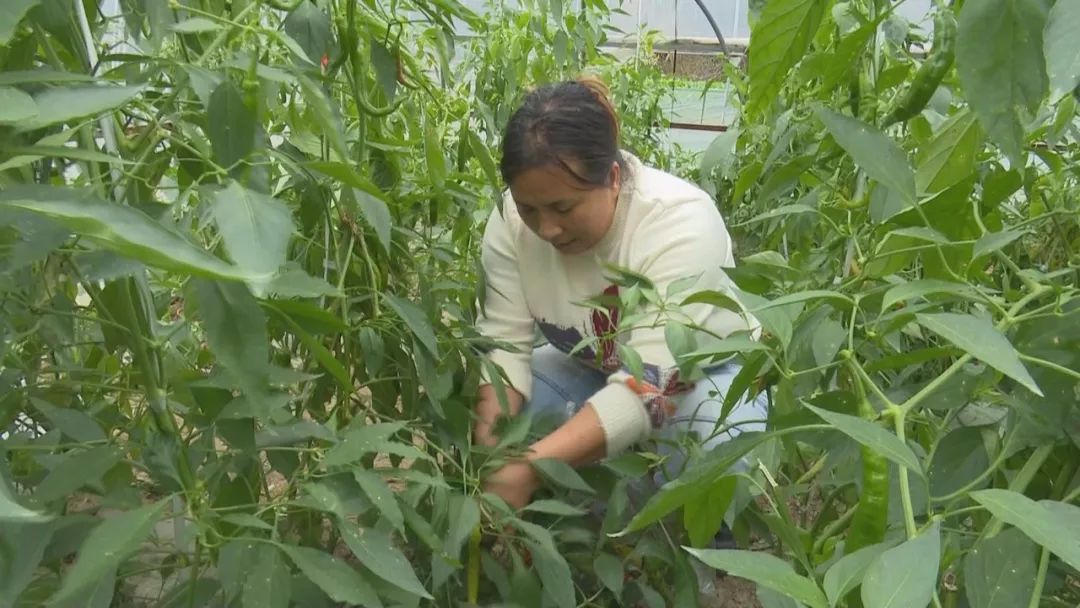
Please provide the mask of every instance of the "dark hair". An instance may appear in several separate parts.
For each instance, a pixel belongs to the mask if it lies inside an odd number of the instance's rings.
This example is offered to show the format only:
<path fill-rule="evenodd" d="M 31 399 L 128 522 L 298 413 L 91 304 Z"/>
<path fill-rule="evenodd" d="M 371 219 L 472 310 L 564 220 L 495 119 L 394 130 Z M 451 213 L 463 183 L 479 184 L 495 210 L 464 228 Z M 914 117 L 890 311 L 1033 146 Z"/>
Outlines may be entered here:
<path fill-rule="evenodd" d="M 508 185 L 525 170 L 551 165 L 559 166 L 583 185 L 597 187 L 607 186 L 612 163 L 616 162 L 625 168 L 619 145 L 619 122 L 604 83 L 594 76 L 584 76 L 576 80 L 544 85 L 530 92 L 509 120 L 503 139 L 500 169 L 504 182 Z M 575 160 L 578 170 L 571 164 Z"/>

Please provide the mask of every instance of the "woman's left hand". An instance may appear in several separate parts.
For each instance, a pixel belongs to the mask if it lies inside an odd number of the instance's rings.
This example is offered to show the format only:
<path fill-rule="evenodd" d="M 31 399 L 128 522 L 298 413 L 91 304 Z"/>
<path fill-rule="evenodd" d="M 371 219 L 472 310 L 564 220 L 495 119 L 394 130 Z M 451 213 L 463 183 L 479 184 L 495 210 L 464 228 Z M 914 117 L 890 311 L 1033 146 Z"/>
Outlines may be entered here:
<path fill-rule="evenodd" d="M 519 510 L 527 505 L 531 501 L 533 493 L 540 487 L 540 481 L 529 461 L 514 461 L 505 465 L 490 476 L 485 483 L 485 490 L 499 496 L 515 510 Z"/>

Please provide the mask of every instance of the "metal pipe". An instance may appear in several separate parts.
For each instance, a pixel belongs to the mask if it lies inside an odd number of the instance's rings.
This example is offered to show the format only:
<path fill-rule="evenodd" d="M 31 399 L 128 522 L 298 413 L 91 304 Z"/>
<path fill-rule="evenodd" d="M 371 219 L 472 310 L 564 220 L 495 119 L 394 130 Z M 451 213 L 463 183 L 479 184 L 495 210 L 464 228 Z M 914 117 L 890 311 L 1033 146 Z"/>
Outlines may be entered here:
<path fill-rule="evenodd" d="M 698 7 L 703 12 L 715 35 L 720 45 L 722 53 L 726 56 L 728 53 L 725 41 L 721 31 L 712 15 L 705 5 L 703 0 L 694 0 Z"/>

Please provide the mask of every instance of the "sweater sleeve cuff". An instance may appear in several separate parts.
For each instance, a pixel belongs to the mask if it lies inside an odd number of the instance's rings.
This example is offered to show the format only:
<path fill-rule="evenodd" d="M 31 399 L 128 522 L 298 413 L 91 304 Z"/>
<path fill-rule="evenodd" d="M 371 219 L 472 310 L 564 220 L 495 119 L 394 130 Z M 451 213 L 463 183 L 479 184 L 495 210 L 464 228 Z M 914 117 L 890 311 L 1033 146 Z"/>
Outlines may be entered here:
<path fill-rule="evenodd" d="M 647 414 L 639 396 L 621 382 L 610 382 L 605 386 L 588 400 L 598 415 L 605 437 L 607 457 L 616 456 L 634 444 L 647 438 L 651 432 L 651 426 Z"/>
<path fill-rule="evenodd" d="M 527 403 L 531 398 L 532 381 L 531 358 L 530 354 L 514 353 L 503 350 L 495 350 L 487 354 L 489 361 L 503 369 L 511 387 L 518 391 Z M 492 384 L 492 378 L 487 365 L 481 367 L 481 384 Z"/>

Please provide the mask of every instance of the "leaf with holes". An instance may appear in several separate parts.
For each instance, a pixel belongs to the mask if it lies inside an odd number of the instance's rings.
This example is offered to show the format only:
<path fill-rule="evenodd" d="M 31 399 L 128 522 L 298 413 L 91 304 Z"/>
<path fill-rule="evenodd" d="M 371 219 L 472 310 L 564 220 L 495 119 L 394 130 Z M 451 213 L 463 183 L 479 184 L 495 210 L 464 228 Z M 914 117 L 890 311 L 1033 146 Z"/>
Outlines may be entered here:
<path fill-rule="evenodd" d="M 978 542 L 964 558 L 964 576 L 967 599 L 972 608 L 1011 608 L 1027 605 L 1032 593 L 1037 575 L 1038 550 L 1036 546 L 1020 529 L 1011 528 Z"/>

